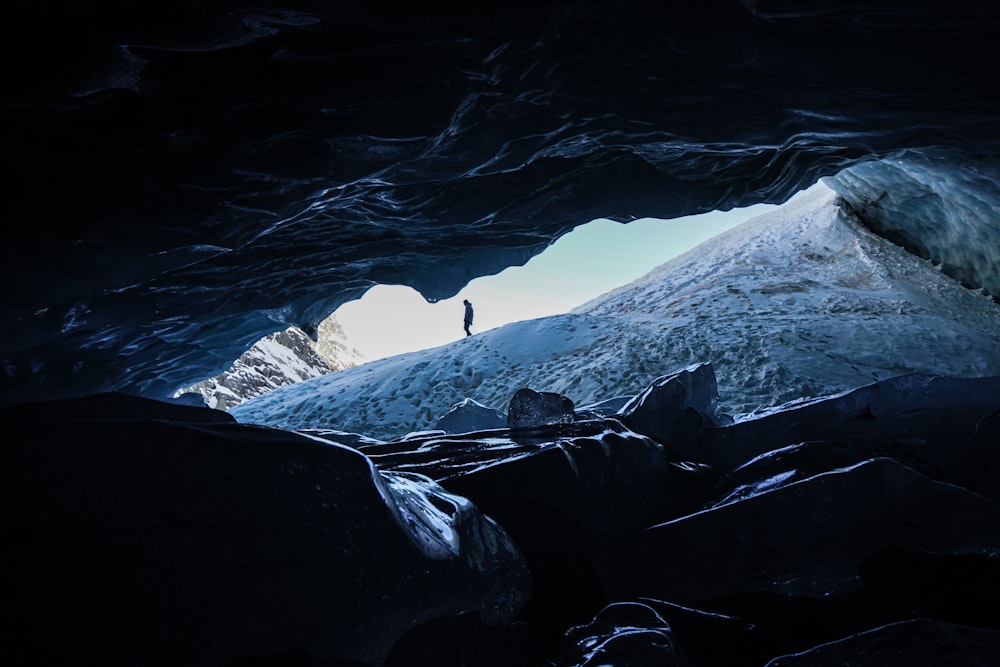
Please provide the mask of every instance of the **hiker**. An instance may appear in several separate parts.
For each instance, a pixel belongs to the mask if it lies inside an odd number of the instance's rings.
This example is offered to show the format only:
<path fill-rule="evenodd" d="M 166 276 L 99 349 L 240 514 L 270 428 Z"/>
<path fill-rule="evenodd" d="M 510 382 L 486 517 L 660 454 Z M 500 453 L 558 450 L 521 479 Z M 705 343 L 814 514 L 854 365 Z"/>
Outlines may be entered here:
<path fill-rule="evenodd" d="M 467 300 L 463 301 L 465 307 L 464 320 L 464 329 L 467 336 L 471 336 L 470 327 L 473 321 L 473 309 L 472 304 Z"/>

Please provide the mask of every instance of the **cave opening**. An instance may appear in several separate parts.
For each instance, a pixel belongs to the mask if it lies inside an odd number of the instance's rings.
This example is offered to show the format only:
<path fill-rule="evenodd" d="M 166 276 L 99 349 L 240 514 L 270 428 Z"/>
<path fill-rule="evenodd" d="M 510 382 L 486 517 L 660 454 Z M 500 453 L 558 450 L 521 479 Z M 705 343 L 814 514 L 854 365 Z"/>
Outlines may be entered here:
<path fill-rule="evenodd" d="M 511 266 L 496 274 L 474 278 L 460 292 L 447 299 L 431 302 L 409 287 L 397 285 L 375 285 L 360 299 L 345 303 L 333 313 L 351 344 L 370 360 L 446 344 L 461 338 L 462 302 L 467 299 L 476 307 L 474 332 L 484 332 L 512 322 L 565 313 L 613 289 L 621 287 L 698 244 L 778 205 L 759 204 L 751 206 L 672 219 L 642 218 L 622 224 L 603 217 L 578 226 L 520 266 Z"/>
<path fill-rule="evenodd" d="M 971 378 L 1000 371 L 995 340 L 1000 321 L 996 305 L 982 290 L 963 287 L 934 262 L 888 240 L 869 228 L 871 216 L 859 216 L 836 189 L 845 183 L 886 186 L 900 197 L 879 199 L 879 215 L 889 220 L 920 220 L 940 213 L 942 200 L 955 208 L 946 218 L 961 230 L 978 223 L 967 210 L 965 193 L 945 191 L 929 197 L 941 175 L 961 173 L 962 166 L 935 167 L 936 180 L 925 177 L 923 163 L 898 161 L 825 179 L 780 203 L 730 211 L 746 221 L 713 235 L 702 216 L 644 223 L 670 234 L 683 229 L 710 238 L 671 260 L 666 252 L 650 261 L 655 270 L 630 267 L 645 275 L 626 284 L 603 286 L 584 303 L 567 303 L 558 312 L 529 319 L 517 312 L 506 325 L 490 327 L 477 318 L 471 337 L 462 334 L 462 300 L 471 299 L 478 317 L 490 306 L 474 289 L 504 275 L 524 275 L 528 293 L 545 291 L 545 264 L 575 240 L 611 263 L 614 252 L 608 239 L 585 239 L 587 228 L 642 232 L 641 220 L 622 225 L 604 219 L 566 235 L 532 261 L 492 277 L 474 279 L 454 296 L 432 304 L 410 295 L 428 315 L 404 314 L 373 298 L 378 326 L 391 330 L 389 338 L 406 338 L 424 319 L 442 325 L 442 341 L 395 356 L 376 359 L 305 382 L 283 386 L 227 408 L 240 421 L 289 428 L 335 428 L 389 440 L 437 428 L 448 411 L 469 401 L 502 415 L 519 387 L 565 395 L 579 406 L 635 395 L 660 377 L 699 363 L 712 363 L 719 382 L 719 409 L 738 421 L 779 406 L 914 372 Z M 598 260 L 575 257 L 579 268 L 600 267 Z"/>
<path fill-rule="evenodd" d="M 463 300 L 470 300 L 476 310 L 471 332 L 484 333 L 511 323 L 568 313 L 596 298 L 624 286 L 697 245 L 756 216 L 780 207 L 775 204 L 757 204 L 746 207 L 691 215 L 673 219 L 641 218 L 624 223 L 603 217 L 577 226 L 520 266 L 510 266 L 500 272 L 471 279 L 456 295 L 432 302 L 409 285 L 376 284 L 359 298 L 343 304 L 321 323 L 311 343 L 293 327 L 261 338 L 223 373 L 175 391 L 174 398 L 197 391 L 211 407 L 230 407 L 243 398 L 315 376 L 310 372 L 281 365 L 297 366 L 293 353 L 308 363 L 320 362 L 316 374 L 348 368 L 389 357 L 439 347 L 463 339 Z M 253 368 L 270 378 L 262 383 L 245 375 Z"/>

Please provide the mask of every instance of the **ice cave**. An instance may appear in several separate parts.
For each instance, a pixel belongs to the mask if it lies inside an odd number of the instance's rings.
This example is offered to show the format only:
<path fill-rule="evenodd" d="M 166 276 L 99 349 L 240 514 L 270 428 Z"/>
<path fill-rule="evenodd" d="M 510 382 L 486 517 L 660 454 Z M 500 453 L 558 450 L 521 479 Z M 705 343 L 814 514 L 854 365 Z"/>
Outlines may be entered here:
<path fill-rule="evenodd" d="M 7 11 L 1 160 L 5 176 L 0 411 L 4 418 L 2 664 L 253 665 L 550 667 L 1000 664 L 1000 93 L 995 53 L 1000 7 L 987 2 L 603 1 L 382 3 L 353 0 L 17 3 Z M 320 374 L 222 410 L 181 389 L 222 372 L 263 337 L 293 328 L 316 340 L 330 313 L 375 285 L 409 285 L 431 301 L 453 297 L 472 279 L 523 264 L 573 228 L 592 219 L 672 218 L 759 203 L 780 204 L 782 213 L 750 222 L 565 315 L 517 323 L 436 349 Z"/>

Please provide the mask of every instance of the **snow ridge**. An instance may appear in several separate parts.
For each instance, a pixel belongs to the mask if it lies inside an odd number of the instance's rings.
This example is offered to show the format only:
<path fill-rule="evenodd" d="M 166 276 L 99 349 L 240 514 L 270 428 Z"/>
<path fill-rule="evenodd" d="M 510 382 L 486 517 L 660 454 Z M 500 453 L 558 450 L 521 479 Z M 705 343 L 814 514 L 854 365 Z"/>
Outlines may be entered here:
<path fill-rule="evenodd" d="M 359 352 L 350 347 L 336 318 L 330 317 L 320 325 L 317 342 L 313 343 L 307 334 L 297 327 L 291 327 L 261 339 L 239 358 L 224 373 L 179 390 L 175 396 L 197 392 L 209 407 L 226 410 L 247 400 L 281 387 L 297 383 L 356 365 L 364 359 Z"/>

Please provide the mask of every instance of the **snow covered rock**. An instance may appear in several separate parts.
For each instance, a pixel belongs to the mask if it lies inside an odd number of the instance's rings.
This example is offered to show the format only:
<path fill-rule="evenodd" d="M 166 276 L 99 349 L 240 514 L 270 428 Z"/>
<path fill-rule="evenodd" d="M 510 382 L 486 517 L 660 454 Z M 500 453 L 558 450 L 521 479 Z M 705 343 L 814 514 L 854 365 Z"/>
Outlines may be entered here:
<path fill-rule="evenodd" d="M 615 415 L 630 429 L 666 444 L 680 438 L 691 438 L 697 436 L 704 427 L 720 425 L 721 418 L 717 415 L 716 404 L 718 394 L 714 370 L 710 362 L 690 366 L 674 373 L 656 379 L 652 384 L 622 407 Z"/>
<path fill-rule="evenodd" d="M 466 433 L 477 431 L 506 428 L 507 424 L 507 415 L 502 412 L 485 406 L 470 398 L 465 398 L 464 400 L 456 404 L 444 415 L 438 419 L 435 428 L 450 434 Z"/>
<path fill-rule="evenodd" d="M 541 426 L 564 423 L 571 423 L 574 419 L 574 405 L 572 400 L 565 396 L 554 392 L 540 392 L 527 388 L 521 388 L 516 391 L 509 404 L 507 414 L 507 426 L 512 429 L 526 429 Z"/>

